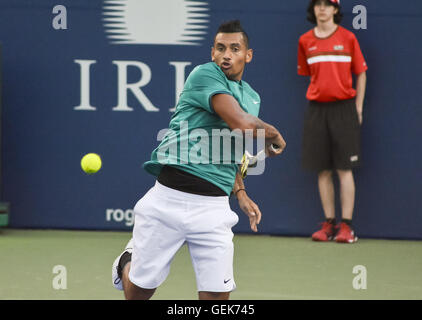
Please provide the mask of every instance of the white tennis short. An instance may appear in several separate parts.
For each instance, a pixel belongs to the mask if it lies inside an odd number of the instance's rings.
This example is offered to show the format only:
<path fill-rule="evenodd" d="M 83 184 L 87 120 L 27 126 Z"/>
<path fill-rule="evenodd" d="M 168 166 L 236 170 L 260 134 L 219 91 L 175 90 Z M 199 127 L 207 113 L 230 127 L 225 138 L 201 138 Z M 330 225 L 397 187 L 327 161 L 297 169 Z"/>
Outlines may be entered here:
<path fill-rule="evenodd" d="M 168 276 L 172 259 L 183 244 L 187 243 L 196 277 L 198 291 L 219 292 L 232 292 L 236 287 L 233 274 L 233 234 L 231 229 L 238 221 L 238 216 L 230 209 L 228 196 L 214 197 L 197 195 L 174 190 L 156 182 L 155 186 L 148 191 L 138 202 L 134 207 L 135 219 L 133 234 L 134 244 L 129 278 L 131 282 L 142 288 L 148 289 L 157 288 Z"/>

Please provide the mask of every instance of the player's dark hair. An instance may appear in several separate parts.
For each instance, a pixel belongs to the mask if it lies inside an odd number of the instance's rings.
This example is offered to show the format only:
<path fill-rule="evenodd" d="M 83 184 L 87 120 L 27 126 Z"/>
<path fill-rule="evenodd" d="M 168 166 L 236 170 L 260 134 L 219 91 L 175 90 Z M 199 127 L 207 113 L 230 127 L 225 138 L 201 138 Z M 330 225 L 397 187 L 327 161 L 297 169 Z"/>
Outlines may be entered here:
<path fill-rule="evenodd" d="M 326 3 L 327 4 L 332 6 L 338 9 L 338 11 L 334 16 L 334 23 L 336 24 L 340 24 L 342 20 L 343 16 L 340 5 L 336 3 L 334 3 L 328 0 L 311 0 L 308 6 L 307 13 L 307 20 L 316 25 L 317 24 L 317 20 L 315 14 L 314 8 L 318 1 L 325 1 Z"/>
<path fill-rule="evenodd" d="M 246 46 L 249 50 L 249 38 L 247 34 L 244 30 L 239 20 L 233 20 L 222 23 L 221 25 L 220 25 L 216 33 L 214 38 L 214 42 L 215 42 L 215 38 L 218 33 L 242 33 L 245 43 Z"/>

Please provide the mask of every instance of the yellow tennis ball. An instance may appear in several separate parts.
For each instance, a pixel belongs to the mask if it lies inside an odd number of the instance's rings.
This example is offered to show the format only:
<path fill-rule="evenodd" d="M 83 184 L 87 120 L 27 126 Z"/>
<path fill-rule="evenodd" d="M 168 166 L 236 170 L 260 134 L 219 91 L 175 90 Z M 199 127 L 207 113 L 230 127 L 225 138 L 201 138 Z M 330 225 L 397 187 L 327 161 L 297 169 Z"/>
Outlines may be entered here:
<path fill-rule="evenodd" d="M 88 173 L 86 174 L 91 174 L 95 173 L 101 169 L 102 163 L 101 159 L 99 155 L 94 153 L 89 153 L 84 156 L 81 160 L 81 166 L 84 172 Z"/>

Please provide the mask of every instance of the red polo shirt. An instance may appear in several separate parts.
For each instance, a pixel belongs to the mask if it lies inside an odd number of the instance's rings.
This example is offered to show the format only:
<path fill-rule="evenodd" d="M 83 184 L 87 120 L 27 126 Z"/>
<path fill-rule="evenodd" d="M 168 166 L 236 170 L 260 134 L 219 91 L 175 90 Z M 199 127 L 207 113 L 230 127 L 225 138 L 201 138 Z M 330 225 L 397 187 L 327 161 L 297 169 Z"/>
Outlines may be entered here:
<path fill-rule="evenodd" d="M 318 38 L 315 34 L 313 29 L 302 35 L 299 40 L 298 53 L 298 75 L 311 76 L 311 81 L 306 95 L 307 99 L 322 102 L 326 102 L 350 99 L 356 97 L 356 91 L 353 87 L 353 83 L 352 72 L 357 75 L 367 70 L 367 66 L 358 42 L 354 34 L 339 25 L 336 30 L 328 38 Z"/>

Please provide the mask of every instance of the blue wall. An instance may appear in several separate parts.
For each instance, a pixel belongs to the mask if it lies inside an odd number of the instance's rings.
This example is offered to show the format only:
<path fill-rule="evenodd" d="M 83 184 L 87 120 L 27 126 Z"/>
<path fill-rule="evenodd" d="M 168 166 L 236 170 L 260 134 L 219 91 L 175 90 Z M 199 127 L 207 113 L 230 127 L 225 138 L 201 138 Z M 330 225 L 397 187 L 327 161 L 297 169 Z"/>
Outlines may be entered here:
<path fill-rule="evenodd" d="M 123 211 L 132 208 L 136 202 L 154 183 L 154 178 L 142 170 L 141 166 L 157 143 L 156 136 L 159 130 L 167 127 L 176 93 L 175 69 L 169 61 L 191 62 L 186 68 L 186 75 L 197 65 L 208 61 L 214 32 L 222 21 L 239 17 L 250 36 L 255 55 L 245 74 L 245 78 L 262 96 L 261 118 L 279 128 L 289 145 L 281 158 L 267 161 L 264 175 L 250 177 L 246 182 L 251 197 L 256 200 L 264 215 L 260 227 L 260 233 L 309 236 L 323 217 L 318 195 L 315 175 L 302 170 L 300 165 L 303 116 L 306 106 L 305 91 L 309 80 L 296 75 L 297 38 L 312 26 L 304 19 L 308 1 L 228 1 L 218 0 L 208 1 L 209 15 L 207 34 L 194 45 L 111 44 L 103 23 L 103 0 L 74 0 L 61 2 L 67 9 L 67 30 L 57 30 L 52 27 L 53 9 L 58 1 L 0 0 L 0 40 L 3 46 L 2 200 L 11 203 L 10 227 L 19 228 L 45 228 L 130 230 L 130 211 L 125 221 Z M 422 108 L 420 94 L 422 90 L 422 43 L 422 1 L 410 0 L 399 6 L 397 1 L 342 0 L 345 17 L 342 25 L 356 34 L 369 67 L 367 92 L 362 130 L 363 166 L 356 171 L 357 198 L 354 223 L 359 237 L 422 239 L 422 159 L 421 136 Z M 148 113 L 132 93 L 128 93 L 128 104 L 134 111 L 112 111 L 117 104 L 117 68 L 113 61 L 128 61 L 144 62 L 152 72 L 151 82 L 141 89 L 159 111 Z M 91 66 L 90 100 L 96 111 L 74 110 L 80 103 L 80 67 L 74 60 L 96 60 Z M 103 159 L 103 170 L 89 177 L 80 170 L 80 158 L 89 151 L 99 153 Z M 368 9 L 368 30 L 353 30 L 353 8 L 362 4 Z M 234 232 L 249 232 L 248 222 L 233 200 L 233 208 L 242 216 Z M 128 82 L 137 82 L 141 76 L 139 70 L 131 68 L 128 73 Z M 157 12 L 157 20 L 165 24 L 165 14 Z M 144 27 L 142 32 L 154 33 L 156 29 Z M 168 6 L 161 5 L 164 12 Z"/>

